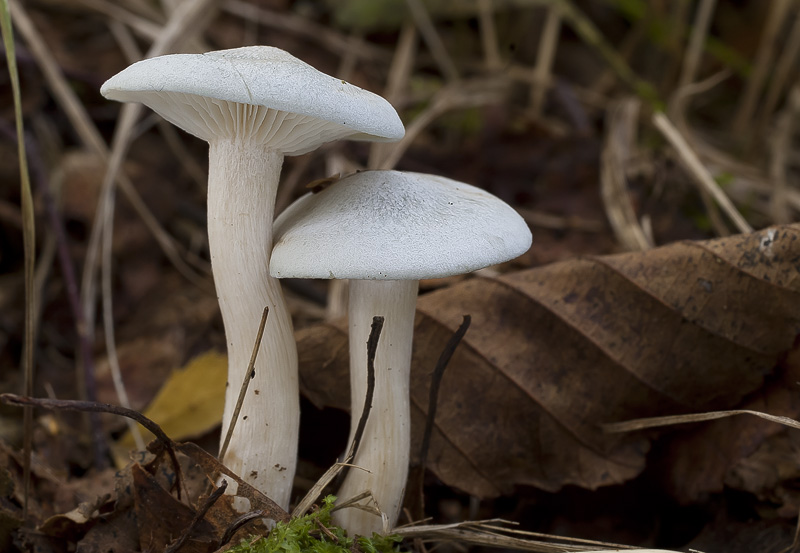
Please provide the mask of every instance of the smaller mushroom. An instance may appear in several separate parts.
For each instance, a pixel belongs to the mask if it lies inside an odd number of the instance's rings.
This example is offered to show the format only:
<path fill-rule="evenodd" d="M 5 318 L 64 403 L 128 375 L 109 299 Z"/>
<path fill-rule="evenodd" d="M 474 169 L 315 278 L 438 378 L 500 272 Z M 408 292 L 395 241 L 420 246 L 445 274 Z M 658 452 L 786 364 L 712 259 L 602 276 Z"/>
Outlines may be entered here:
<path fill-rule="evenodd" d="M 375 383 L 373 405 L 354 463 L 368 471 L 351 469 L 337 495 L 344 500 L 369 489 L 391 528 L 399 517 L 407 477 L 410 441 L 409 378 L 418 280 L 462 274 L 520 256 L 531 246 L 531 233 L 523 219 L 507 204 L 483 190 L 451 179 L 430 175 L 392 171 L 369 171 L 353 174 L 318 192 L 302 196 L 276 219 L 274 230 L 275 243 L 271 260 L 271 274 L 278 278 L 324 278 L 351 279 L 349 314 L 351 413 L 359 414 L 367 390 L 366 345 L 373 315 L 385 318 L 375 358 Z M 385 530 L 382 519 L 359 509 L 344 509 L 335 513 L 336 521 L 352 534 L 368 535 Z M 351 442 L 358 420 L 352 416 L 350 438 Z"/>

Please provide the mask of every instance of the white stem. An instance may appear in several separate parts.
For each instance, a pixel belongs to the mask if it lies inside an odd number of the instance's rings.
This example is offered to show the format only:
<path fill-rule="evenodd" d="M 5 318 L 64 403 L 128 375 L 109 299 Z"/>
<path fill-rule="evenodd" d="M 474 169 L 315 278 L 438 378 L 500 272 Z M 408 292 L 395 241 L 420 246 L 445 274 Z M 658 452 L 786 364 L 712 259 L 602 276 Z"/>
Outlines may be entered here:
<path fill-rule="evenodd" d="M 288 507 L 295 469 L 299 426 L 299 400 L 296 350 L 291 321 L 278 280 L 269 276 L 269 258 L 272 247 L 273 212 L 283 155 L 247 140 L 217 140 L 210 144 L 208 201 L 208 228 L 212 267 L 226 334 L 228 353 L 228 374 L 222 432 L 224 439 L 251 356 L 264 307 L 269 306 L 270 312 L 255 367 L 255 376 L 251 381 L 223 463 L 284 508 Z"/>
<path fill-rule="evenodd" d="M 373 315 L 385 318 L 375 357 L 375 385 L 372 407 L 359 448 L 353 463 L 369 471 L 351 467 L 337 496 L 341 502 L 369 489 L 380 509 L 386 516 L 389 530 L 395 525 L 401 509 L 408 471 L 410 440 L 409 380 L 418 281 L 372 280 L 352 280 L 350 284 L 349 317 L 351 404 L 351 442 L 363 408 L 367 389 L 367 341 L 370 333 Z M 384 523 L 379 517 L 356 508 L 347 508 L 334 513 L 334 521 L 345 528 L 351 536 L 355 534 L 371 536 L 373 532 L 384 532 Z"/>

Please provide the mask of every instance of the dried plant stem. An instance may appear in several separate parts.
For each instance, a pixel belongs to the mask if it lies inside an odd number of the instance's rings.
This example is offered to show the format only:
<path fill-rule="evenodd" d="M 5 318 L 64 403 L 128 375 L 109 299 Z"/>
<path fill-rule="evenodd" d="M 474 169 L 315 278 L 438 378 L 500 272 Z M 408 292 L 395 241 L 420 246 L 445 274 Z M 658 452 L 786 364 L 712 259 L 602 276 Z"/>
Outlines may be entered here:
<path fill-rule="evenodd" d="M 532 113 L 537 117 L 541 115 L 546 93 L 550 86 L 552 66 L 557 49 L 561 26 L 561 12 L 556 3 L 547 8 L 547 13 L 539 42 L 536 61 L 533 73 L 535 83 L 532 87 L 530 97 Z"/>
<path fill-rule="evenodd" d="M 654 125 L 665 137 L 676 150 L 679 156 L 699 185 L 710 194 L 742 234 L 752 232 L 752 228 L 738 211 L 731 201 L 724 193 L 686 141 L 668 118 L 663 112 L 658 111 L 653 114 L 652 120 Z"/>
<path fill-rule="evenodd" d="M 792 76 L 797 74 L 798 60 L 800 56 L 800 9 L 798 9 L 787 41 L 776 64 L 771 81 L 761 108 L 760 127 L 762 131 L 766 128 L 780 98 Z"/>
<path fill-rule="evenodd" d="M 13 19 L 17 29 L 26 42 L 44 76 L 54 98 L 66 115 L 84 146 L 104 160 L 109 156 L 108 148 L 101 134 L 94 124 L 72 88 L 65 78 L 43 39 L 22 5 L 15 0 L 9 0 Z M 201 277 L 182 259 L 174 242 L 147 206 L 127 176 L 121 173 L 118 177 L 118 183 L 123 194 L 153 236 L 167 258 L 184 277 L 199 287 L 208 288 L 207 282 Z"/>
<path fill-rule="evenodd" d="M 13 97 L 20 178 L 21 209 L 23 228 L 24 269 L 25 291 L 24 339 L 21 363 L 24 376 L 24 390 L 26 395 L 32 395 L 34 375 L 33 356 L 35 337 L 35 316 L 37 308 L 37 299 L 35 295 L 34 277 L 35 269 L 35 224 L 33 200 L 26 154 L 20 83 L 17 68 L 12 24 L 8 2 L 4 0 L 0 4 L 0 26 L 6 55 L 6 59 Z M 27 521 L 31 474 L 30 465 L 32 450 L 33 426 L 32 409 L 25 408 L 23 418 L 24 474 L 24 494 L 23 519 Z"/>
<path fill-rule="evenodd" d="M 705 39 L 707 35 L 713 13 L 715 8 L 716 0 L 701 0 L 698 6 L 691 33 L 688 47 L 684 56 L 682 69 L 678 85 L 679 89 L 693 82 L 695 79 L 700 60 L 703 52 Z"/>
<path fill-rule="evenodd" d="M 787 199 L 789 187 L 788 181 L 789 177 L 788 162 L 792 138 L 797 120 L 800 115 L 800 85 L 796 85 L 790 93 L 787 107 L 778 115 L 773 136 L 769 171 L 774 187 L 770 204 L 771 215 L 774 223 L 789 223 L 792 219 Z"/>
<path fill-rule="evenodd" d="M 405 136 L 393 146 L 385 158 L 375 163 L 375 169 L 392 169 L 415 139 L 420 135 L 425 128 L 439 117 L 453 109 L 473 107 L 488 104 L 501 98 L 504 93 L 506 82 L 498 78 L 487 81 L 468 82 L 464 81 L 444 86 L 433 96 L 428 107 L 417 116 L 406 128 Z"/>
<path fill-rule="evenodd" d="M 244 377 L 233 413 L 223 442 L 218 455 L 220 461 L 224 458 L 231 440 L 235 426 L 242 408 L 250 381 L 255 377 L 255 365 L 263 337 L 264 332 L 269 313 L 269 306 L 265 306 L 262 315 L 247 370 Z"/>
<path fill-rule="evenodd" d="M 449 54 L 425 6 L 421 0 L 406 0 L 407 5 L 422 37 L 428 47 L 442 74 L 448 82 L 456 82 L 459 78 L 459 73 L 457 68 Z"/>
<path fill-rule="evenodd" d="M 670 425 L 709 421 L 745 414 L 754 416 L 793 428 L 800 429 L 800 422 L 784 416 L 777 416 L 753 410 L 727 410 L 702 413 L 646 418 L 614 423 L 607 423 L 602 425 L 604 432 L 615 433 L 627 432 Z"/>
<path fill-rule="evenodd" d="M 322 45 L 326 48 L 339 53 L 345 52 L 353 48 L 353 37 L 348 37 L 331 29 L 330 27 L 313 22 L 307 18 L 299 15 L 283 13 L 273 10 L 266 9 L 242 0 L 226 0 L 221 7 L 228 13 L 248 21 L 254 21 L 271 29 L 276 29 L 295 34 L 311 42 Z M 360 58 L 383 62 L 388 62 L 391 57 L 389 52 L 357 37 L 355 52 Z"/>
<path fill-rule="evenodd" d="M 498 45 L 498 37 L 494 17 L 494 11 L 493 0 L 478 0 L 478 19 L 480 35 L 486 68 L 491 72 L 496 71 L 502 66 L 502 60 Z"/>
<path fill-rule="evenodd" d="M 627 188 L 626 166 L 636 144 L 636 130 L 641 103 L 637 97 L 630 97 L 614 103 L 609 109 L 606 122 L 607 130 L 601 158 L 601 194 L 607 216 L 616 237 L 626 250 L 637 251 L 653 248 L 653 244 L 639 222 Z"/>
<path fill-rule="evenodd" d="M 769 8 L 769 15 L 759 45 L 753 65 L 753 71 L 748 81 L 733 120 L 732 130 L 735 135 L 744 135 L 751 124 L 756 105 L 766 79 L 772 66 L 772 61 L 776 47 L 780 29 L 784 22 L 792 0 L 774 0 L 766 4 Z"/>

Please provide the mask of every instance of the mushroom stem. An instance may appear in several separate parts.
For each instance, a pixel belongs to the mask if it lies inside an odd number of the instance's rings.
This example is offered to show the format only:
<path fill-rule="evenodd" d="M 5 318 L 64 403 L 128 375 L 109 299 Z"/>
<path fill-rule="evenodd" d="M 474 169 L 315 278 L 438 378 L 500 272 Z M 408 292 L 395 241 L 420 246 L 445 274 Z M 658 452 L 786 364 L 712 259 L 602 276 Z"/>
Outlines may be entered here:
<path fill-rule="evenodd" d="M 350 286 L 349 314 L 351 405 L 351 442 L 359 420 L 367 390 L 367 365 L 366 346 L 373 316 L 384 316 L 384 322 L 375 357 L 375 385 L 372 409 L 353 463 L 367 471 L 351 467 L 337 496 L 343 501 L 367 490 L 371 491 L 377 505 L 386 516 L 389 530 L 395 525 L 401 509 L 408 471 L 410 440 L 409 382 L 415 312 L 418 287 L 418 280 L 352 280 Z M 351 535 L 358 534 L 366 536 L 385 531 L 381 518 L 356 508 L 347 508 L 334 513 L 334 521 L 345 528 Z"/>
<path fill-rule="evenodd" d="M 232 470 L 284 508 L 288 507 L 295 469 L 299 426 L 299 399 L 296 350 L 291 321 L 278 280 L 269 275 L 269 259 L 272 248 L 273 209 L 284 154 L 246 139 L 224 139 L 210 142 L 208 194 L 208 225 L 210 252 L 215 283 L 225 328 L 228 353 L 228 374 L 222 432 L 224 439 L 251 356 L 264 306 L 269 306 L 270 313 L 255 367 L 255 375 L 250 384 L 224 462 Z"/>

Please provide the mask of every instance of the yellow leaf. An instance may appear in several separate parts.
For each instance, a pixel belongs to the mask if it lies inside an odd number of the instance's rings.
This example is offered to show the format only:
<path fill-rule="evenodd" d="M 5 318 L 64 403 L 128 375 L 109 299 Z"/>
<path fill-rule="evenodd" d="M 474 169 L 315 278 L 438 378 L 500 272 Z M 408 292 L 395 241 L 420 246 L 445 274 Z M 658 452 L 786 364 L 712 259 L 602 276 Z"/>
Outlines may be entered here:
<path fill-rule="evenodd" d="M 167 435 L 174 440 L 179 441 L 202 435 L 209 431 L 221 422 L 223 410 L 227 373 L 227 356 L 212 350 L 195 357 L 184 367 L 173 372 L 143 414 L 158 424 Z M 133 437 L 127 431 L 114 445 L 114 454 L 118 467 L 127 464 L 128 452 L 135 447 Z M 140 430 L 146 443 L 154 438 L 153 434 L 140 426 Z"/>

